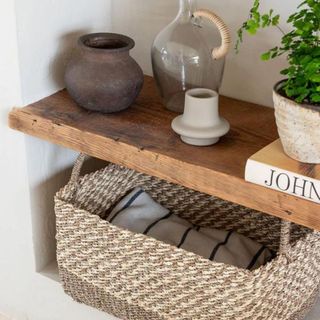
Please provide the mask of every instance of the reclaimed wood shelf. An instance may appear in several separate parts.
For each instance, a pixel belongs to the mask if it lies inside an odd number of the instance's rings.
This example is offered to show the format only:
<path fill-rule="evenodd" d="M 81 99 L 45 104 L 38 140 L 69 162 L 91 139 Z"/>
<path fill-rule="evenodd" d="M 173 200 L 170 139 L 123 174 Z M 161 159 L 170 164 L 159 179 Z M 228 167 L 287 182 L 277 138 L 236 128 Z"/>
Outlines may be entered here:
<path fill-rule="evenodd" d="M 231 131 L 218 145 L 203 148 L 185 145 L 171 129 L 171 121 L 177 115 L 164 109 L 152 77 L 146 77 L 143 91 L 134 105 L 126 111 L 109 115 L 86 111 L 76 105 L 70 98 L 65 90 L 21 109 L 14 109 L 9 116 L 9 127 L 25 133 L 77 151 L 82 152 L 94 157 L 115 163 L 212 195 L 315 229 L 320 231 L 320 205 L 311 202 L 246 182 L 244 178 L 245 165 L 248 158 L 262 148 L 278 138 L 274 117 L 274 113 L 272 109 L 224 97 L 221 97 L 221 114 L 231 122 Z"/>

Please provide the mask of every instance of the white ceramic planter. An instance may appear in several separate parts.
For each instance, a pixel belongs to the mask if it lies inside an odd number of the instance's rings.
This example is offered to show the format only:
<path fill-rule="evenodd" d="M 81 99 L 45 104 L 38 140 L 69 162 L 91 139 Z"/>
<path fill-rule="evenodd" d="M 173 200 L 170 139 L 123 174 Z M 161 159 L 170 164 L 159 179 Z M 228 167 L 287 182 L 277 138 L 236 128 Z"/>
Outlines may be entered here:
<path fill-rule="evenodd" d="M 188 144 L 199 146 L 208 146 L 217 143 L 221 137 L 225 135 L 230 129 L 229 123 L 219 115 L 219 96 L 217 92 L 207 89 L 193 89 L 186 92 L 184 115 L 179 116 L 173 120 L 172 125 L 173 130 L 181 136 L 182 141 Z"/>
<path fill-rule="evenodd" d="M 288 156 L 303 163 L 320 164 L 320 107 L 313 106 L 311 105 L 299 104 L 285 97 L 279 93 L 279 91 L 283 83 L 282 81 L 275 86 L 273 96 L 275 108 L 275 112 L 278 129 L 279 134 L 285 151 Z"/>

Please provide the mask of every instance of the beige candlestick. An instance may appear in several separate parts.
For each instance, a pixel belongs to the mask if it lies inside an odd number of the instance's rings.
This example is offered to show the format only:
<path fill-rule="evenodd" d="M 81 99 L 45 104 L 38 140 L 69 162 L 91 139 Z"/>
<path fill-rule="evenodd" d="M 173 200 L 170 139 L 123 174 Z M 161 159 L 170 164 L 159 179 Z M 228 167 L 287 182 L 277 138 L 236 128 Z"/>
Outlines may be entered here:
<path fill-rule="evenodd" d="M 221 137 L 225 135 L 230 129 L 229 123 L 219 115 L 219 94 L 212 90 L 201 88 L 199 89 L 193 89 L 186 92 L 185 105 L 184 114 L 174 119 L 172 123 L 172 129 L 181 136 L 182 141 L 190 145 L 203 146 L 208 146 L 217 143 Z"/>

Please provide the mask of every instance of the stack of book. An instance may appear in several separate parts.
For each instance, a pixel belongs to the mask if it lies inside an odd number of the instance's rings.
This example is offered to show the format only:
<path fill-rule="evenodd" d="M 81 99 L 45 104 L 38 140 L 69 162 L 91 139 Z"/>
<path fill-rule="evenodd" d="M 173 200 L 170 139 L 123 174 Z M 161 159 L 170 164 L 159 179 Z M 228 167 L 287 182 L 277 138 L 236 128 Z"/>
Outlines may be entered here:
<path fill-rule="evenodd" d="M 247 162 L 245 174 L 246 181 L 254 183 L 269 188 L 311 201 L 318 203 L 320 203 L 320 165 L 317 165 L 301 163 L 290 158 L 284 153 L 280 140 L 277 140 L 252 156 Z"/>

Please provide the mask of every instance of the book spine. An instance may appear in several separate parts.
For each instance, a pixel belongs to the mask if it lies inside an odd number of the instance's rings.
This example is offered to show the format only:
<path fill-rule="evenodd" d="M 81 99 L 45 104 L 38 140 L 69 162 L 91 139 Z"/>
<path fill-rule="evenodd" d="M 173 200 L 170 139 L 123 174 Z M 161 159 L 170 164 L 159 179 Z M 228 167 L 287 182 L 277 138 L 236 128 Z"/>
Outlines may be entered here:
<path fill-rule="evenodd" d="M 246 165 L 245 176 L 245 180 L 252 183 L 266 187 L 272 189 L 317 203 L 320 203 L 320 181 L 301 175 L 255 161 L 256 160 L 249 159 Z"/>

